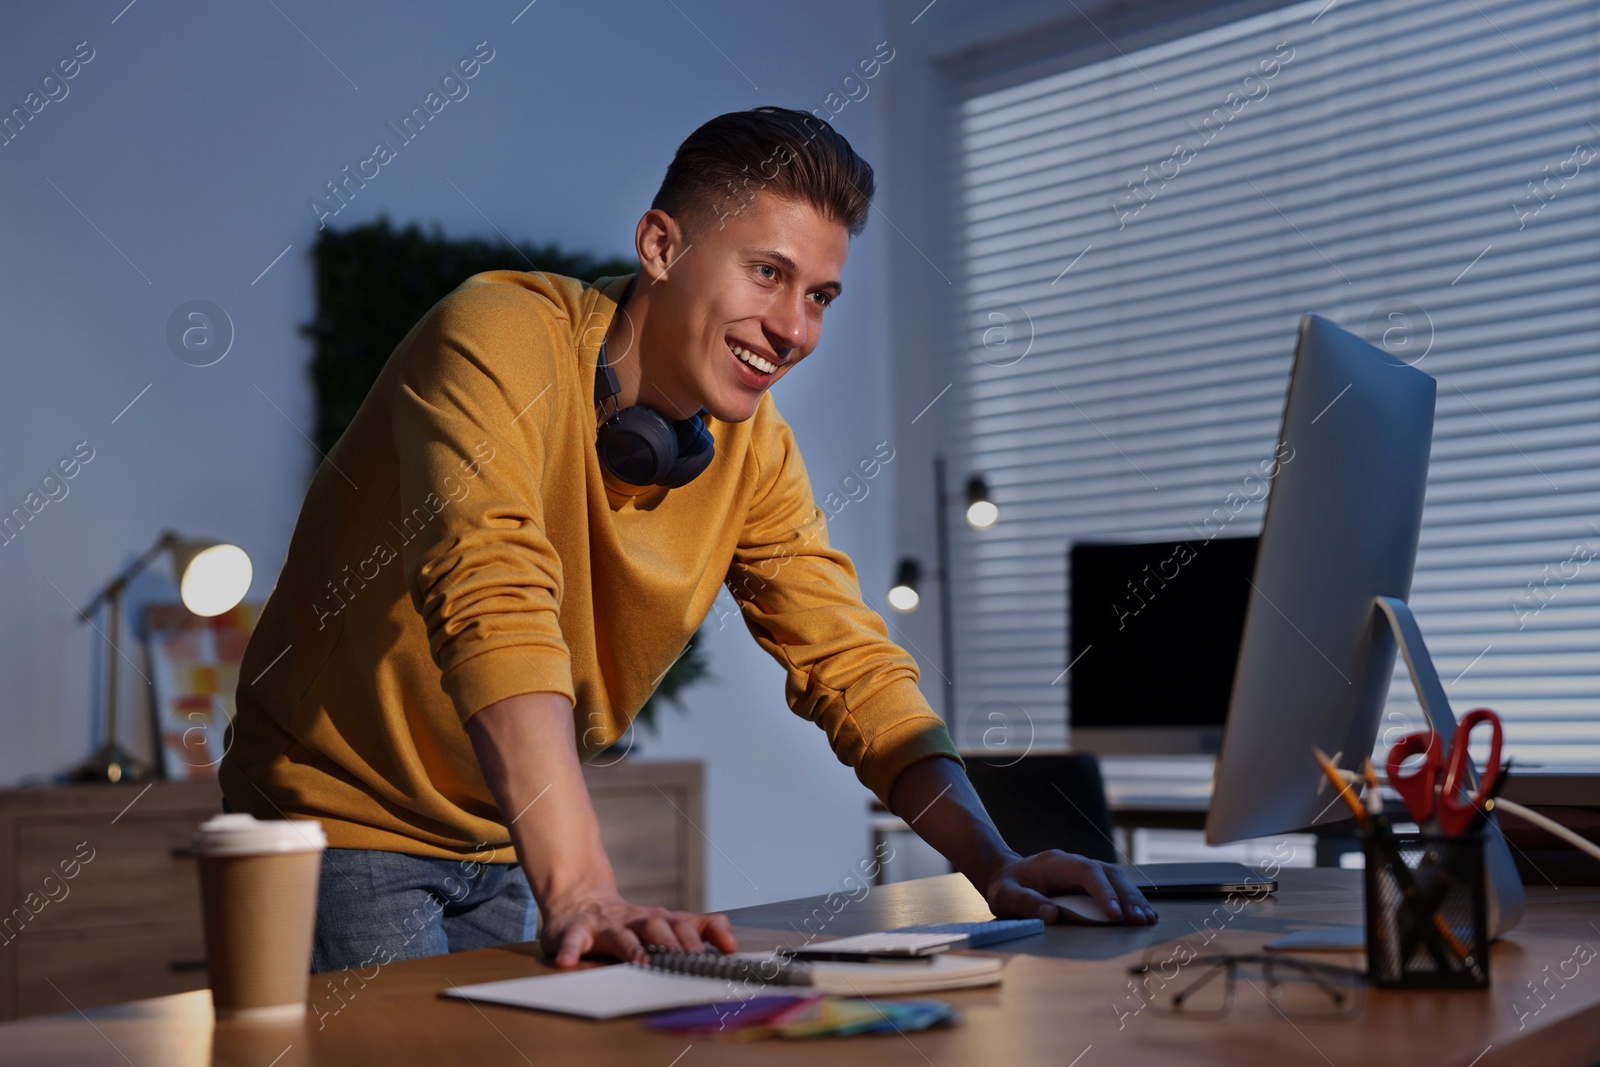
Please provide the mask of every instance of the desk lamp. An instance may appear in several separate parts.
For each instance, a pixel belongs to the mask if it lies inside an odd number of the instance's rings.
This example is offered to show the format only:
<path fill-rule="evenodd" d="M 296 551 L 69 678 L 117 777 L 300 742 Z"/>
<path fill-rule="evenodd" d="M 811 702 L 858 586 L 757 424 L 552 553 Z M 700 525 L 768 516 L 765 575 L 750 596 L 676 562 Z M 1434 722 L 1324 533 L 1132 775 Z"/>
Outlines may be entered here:
<path fill-rule="evenodd" d="M 117 740 L 118 669 L 122 596 L 128 584 L 163 553 L 169 554 L 184 606 L 195 615 L 210 617 L 224 613 L 239 603 L 249 589 L 253 571 L 247 554 L 235 545 L 206 540 L 189 540 L 170 530 L 163 533 L 148 550 L 104 586 L 79 616 L 86 623 L 103 604 L 109 615 L 107 672 L 105 678 L 105 740 L 90 758 L 68 773 L 73 780 L 119 782 L 151 777 L 155 772 L 127 752 Z"/>

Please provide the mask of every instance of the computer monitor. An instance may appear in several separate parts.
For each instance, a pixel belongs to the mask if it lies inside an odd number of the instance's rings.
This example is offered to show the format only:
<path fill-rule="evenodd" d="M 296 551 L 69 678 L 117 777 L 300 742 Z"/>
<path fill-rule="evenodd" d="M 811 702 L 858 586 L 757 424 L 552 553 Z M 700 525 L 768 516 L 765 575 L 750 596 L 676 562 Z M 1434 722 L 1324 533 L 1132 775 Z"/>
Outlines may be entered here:
<path fill-rule="evenodd" d="M 1432 378 L 1314 314 L 1301 321 L 1225 730 L 1216 770 L 1205 836 L 1213 844 L 1295 831 L 1347 818 L 1311 753 L 1314 744 L 1354 769 L 1372 752 L 1399 645 L 1404 652 L 1423 712 L 1448 747 L 1456 722 L 1407 604 L 1419 538 L 1437 387 Z M 1514 926 L 1522 911 L 1522 888 L 1503 836 L 1495 828 L 1486 844 L 1492 935 Z"/>
<path fill-rule="evenodd" d="M 1073 542 L 1068 552 L 1069 599 L 1068 702 L 1072 746 L 1101 754 L 1216 754 L 1226 718 L 1256 552 L 1256 536 L 1136 543 Z"/>

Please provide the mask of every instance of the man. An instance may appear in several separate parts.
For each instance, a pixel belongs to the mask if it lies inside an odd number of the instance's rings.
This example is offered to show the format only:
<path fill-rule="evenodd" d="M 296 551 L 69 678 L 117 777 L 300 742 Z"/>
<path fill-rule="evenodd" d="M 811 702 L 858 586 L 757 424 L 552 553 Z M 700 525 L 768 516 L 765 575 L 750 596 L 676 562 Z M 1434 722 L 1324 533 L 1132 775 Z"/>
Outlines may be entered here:
<path fill-rule="evenodd" d="M 263 818 L 319 818 L 328 834 L 313 960 L 317 971 L 537 938 L 561 967 L 589 954 L 636 959 L 644 944 L 736 950 L 726 918 L 635 905 L 619 895 L 579 766 L 616 740 L 728 584 L 755 639 L 786 669 L 790 708 L 821 726 L 839 759 L 981 889 L 995 915 L 1058 918 L 1047 896 L 1081 887 L 1131 923 L 1154 921 L 1154 911 L 1113 867 L 1055 851 L 1024 858 L 1007 849 L 972 791 L 948 732 L 917 689 L 918 668 L 861 598 L 851 560 L 829 544 L 797 447 L 768 390 L 815 348 L 853 236 L 864 228 L 873 188 L 873 171 L 831 127 L 802 112 L 763 107 L 710 120 L 679 147 L 654 202 L 635 227 L 639 274 L 586 284 L 537 272 L 494 271 L 472 277 L 433 308 L 398 346 L 348 429 L 314 476 L 281 575 L 248 648 L 221 784 L 231 806 Z M 715 446 L 701 471 L 654 472 L 632 484 L 600 460 L 596 434 L 613 434 L 626 416 L 672 422 L 685 452 Z M 618 391 L 597 370 L 602 345 Z M 700 412 L 710 440 L 697 440 L 691 419 Z"/>

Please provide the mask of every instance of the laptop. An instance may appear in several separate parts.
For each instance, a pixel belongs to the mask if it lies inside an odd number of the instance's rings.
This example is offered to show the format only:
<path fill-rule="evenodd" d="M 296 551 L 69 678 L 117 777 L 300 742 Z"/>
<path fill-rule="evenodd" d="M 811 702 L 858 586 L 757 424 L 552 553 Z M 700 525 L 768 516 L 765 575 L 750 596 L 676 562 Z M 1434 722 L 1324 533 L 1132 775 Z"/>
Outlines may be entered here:
<path fill-rule="evenodd" d="M 1258 896 L 1277 891 L 1277 879 L 1267 877 L 1243 864 L 1232 862 L 1179 862 L 1181 863 L 1121 864 L 1115 866 L 1149 899 L 1224 896 L 1237 893 Z"/>

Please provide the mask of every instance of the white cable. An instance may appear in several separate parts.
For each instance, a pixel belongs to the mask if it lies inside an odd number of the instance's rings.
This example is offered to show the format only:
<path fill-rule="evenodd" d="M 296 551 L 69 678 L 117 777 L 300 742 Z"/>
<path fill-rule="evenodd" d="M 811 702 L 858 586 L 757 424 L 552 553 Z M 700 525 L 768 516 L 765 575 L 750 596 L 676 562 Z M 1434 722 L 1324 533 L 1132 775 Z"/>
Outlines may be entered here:
<path fill-rule="evenodd" d="M 1500 798 L 1494 798 L 1487 803 L 1486 810 L 1501 809 L 1538 827 L 1558 837 L 1594 858 L 1600 861 L 1600 846 L 1561 824 L 1516 802 Z M 1358 777 L 1354 772 L 1342 771 L 1343 775 L 1354 784 Z"/>
<path fill-rule="evenodd" d="M 1497 798 L 1487 802 L 1495 808 L 1503 810 L 1559 837 L 1600 861 L 1600 846 L 1555 821 L 1520 804 L 1504 799 Z"/>

